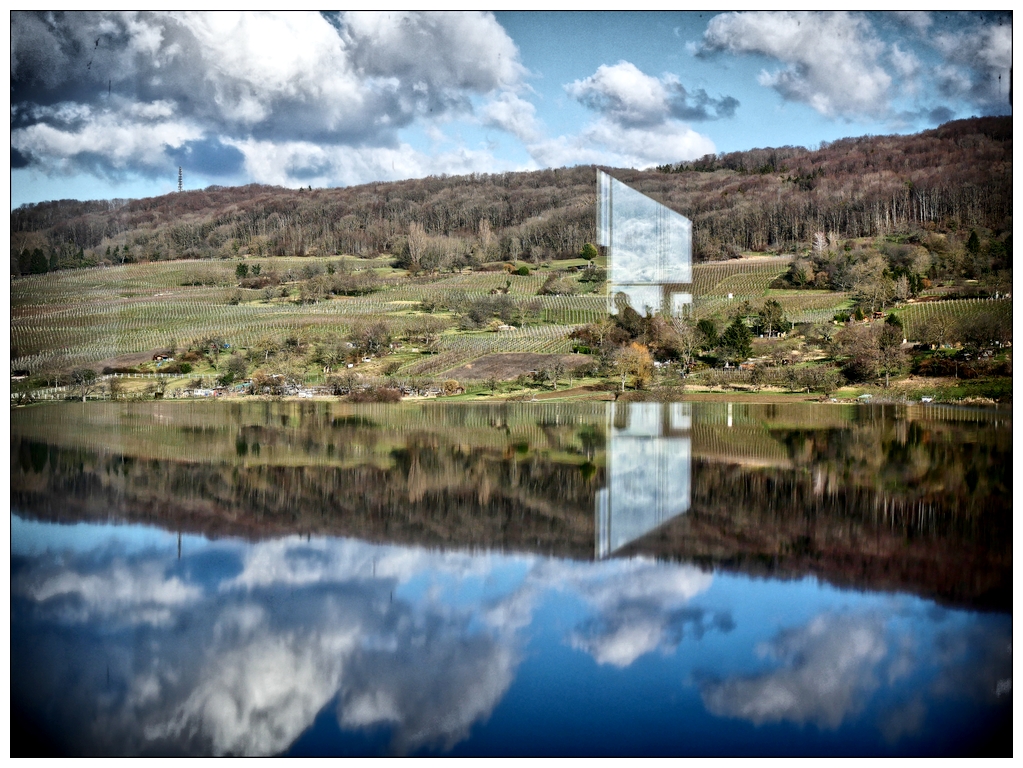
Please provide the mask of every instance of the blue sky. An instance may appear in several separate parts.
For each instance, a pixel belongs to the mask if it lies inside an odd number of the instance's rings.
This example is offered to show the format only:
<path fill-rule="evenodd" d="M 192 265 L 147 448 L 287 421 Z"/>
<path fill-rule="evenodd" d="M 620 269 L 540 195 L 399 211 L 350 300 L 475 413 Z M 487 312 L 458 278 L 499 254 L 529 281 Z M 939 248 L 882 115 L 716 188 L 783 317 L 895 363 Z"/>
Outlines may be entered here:
<path fill-rule="evenodd" d="M 914 132 L 971 115 L 1009 114 L 1012 13 L 716 13 L 297 13 L 283 14 L 19 13 L 11 14 L 11 202 L 153 196 L 176 190 L 179 164 L 187 189 L 258 182 L 288 186 L 338 186 L 439 174 L 483 173 L 591 164 L 641 168 L 722 152 L 769 146 L 817 144 L 847 136 Z"/>

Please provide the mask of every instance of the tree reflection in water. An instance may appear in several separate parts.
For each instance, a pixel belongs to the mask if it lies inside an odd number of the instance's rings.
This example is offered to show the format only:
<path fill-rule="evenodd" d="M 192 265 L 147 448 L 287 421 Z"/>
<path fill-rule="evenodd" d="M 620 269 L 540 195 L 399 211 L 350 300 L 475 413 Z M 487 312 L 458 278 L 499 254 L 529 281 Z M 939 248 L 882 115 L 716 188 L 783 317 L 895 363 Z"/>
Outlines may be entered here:
<path fill-rule="evenodd" d="M 1011 423 L 1002 414 L 918 409 L 773 407 L 670 404 L 564 407 L 406 408 L 272 405 L 238 408 L 136 405 L 31 409 L 12 413 L 12 723 L 18 725 L 14 747 L 75 754 L 263 754 L 283 752 L 673 754 L 943 754 L 978 751 L 1011 711 Z M 609 559 L 594 562 L 601 496 L 607 498 Z M 511 735 L 527 721 L 532 737 Z"/>

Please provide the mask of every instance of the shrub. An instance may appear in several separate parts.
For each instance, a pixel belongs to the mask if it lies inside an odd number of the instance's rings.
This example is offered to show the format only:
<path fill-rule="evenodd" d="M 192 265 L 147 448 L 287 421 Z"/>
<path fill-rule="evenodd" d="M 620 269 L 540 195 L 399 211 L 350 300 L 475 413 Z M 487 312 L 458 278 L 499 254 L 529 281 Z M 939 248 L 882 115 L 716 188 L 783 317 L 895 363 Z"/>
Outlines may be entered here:
<path fill-rule="evenodd" d="M 538 295 L 570 295 L 576 293 L 577 289 L 577 284 L 570 278 L 566 277 L 562 277 L 552 274 L 547 278 L 542 286 L 538 291 Z"/>
<path fill-rule="evenodd" d="M 254 289 L 262 289 L 272 285 L 276 285 L 279 281 L 276 275 L 272 274 L 267 276 L 260 276 L 245 278 L 238 283 L 241 288 Z"/>
<path fill-rule="evenodd" d="M 357 389 L 349 394 L 348 398 L 350 402 L 359 403 L 388 403 L 399 402 L 403 396 L 399 389 L 391 387 L 375 387 L 366 389 Z"/>
<path fill-rule="evenodd" d="M 187 374 L 192 372 L 192 365 L 186 362 L 176 362 L 174 363 L 170 363 L 161 367 L 160 370 L 163 373 L 174 373 Z"/>

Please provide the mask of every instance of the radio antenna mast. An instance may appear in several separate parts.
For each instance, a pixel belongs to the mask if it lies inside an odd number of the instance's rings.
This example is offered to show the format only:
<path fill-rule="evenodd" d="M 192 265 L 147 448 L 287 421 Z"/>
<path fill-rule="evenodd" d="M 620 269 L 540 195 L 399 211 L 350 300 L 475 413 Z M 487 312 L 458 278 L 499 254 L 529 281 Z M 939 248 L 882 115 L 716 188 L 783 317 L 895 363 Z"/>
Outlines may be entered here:
<path fill-rule="evenodd" d="M 178 192 L 183 191 L 183 176 L 182 167 L 179 166 L 178 173 Z"/>

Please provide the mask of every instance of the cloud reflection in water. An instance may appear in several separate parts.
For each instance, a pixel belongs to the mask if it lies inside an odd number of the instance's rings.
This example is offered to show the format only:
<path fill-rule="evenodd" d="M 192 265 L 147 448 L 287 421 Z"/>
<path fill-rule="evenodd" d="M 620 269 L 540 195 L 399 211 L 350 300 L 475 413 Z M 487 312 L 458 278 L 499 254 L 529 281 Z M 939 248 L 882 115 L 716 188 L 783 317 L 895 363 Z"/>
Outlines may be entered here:
<path fill-rule="evenodd" d="M 577 562 L 524 555 L 430 551 L 422 548 L 373 545 L 353 540 L 289 538 L 257 543 L 195 541 L 179 562 L 171 548 L 47 550 L 12 554 L 12 657 L 25 660 L 12 668 L 12 702 L 36 716 L 47 711 L 47 724 L 74 754 L 272 754 L 286 751 L 325 712 L 333 712 L 341 731 L 385 732 L 390 753 L 453 749 L 489 721 L 514 684 L 524 660 L 539 652 L 529 644 L 548 630 L 544 608 L 556 599 L 578 607 L 555 628 L 556 642 L 592 658 L 587 669 L 625 670 L 647 655 L 657 664 L 700 666 L 718 644 L 736 659 L 714 669 L 715 678 L 691 672 L 708 713 L 763 724 L 786 722 L 837 729 L 861 713 L 875 694 L 930 665 L 932 693 L 948 698 L 962 676 L 974 675 L 978 691 L 1011 676 L 1011 655 L 992 663 L 986 646 L 1009 642 L 1011 620 L 984 640 L 962 619 L 934 623 L 920 607 L 916 621 L 940 628 L 936 652 L 923 663 L 921 647 L 906 642 L 907 626 L 885 618 L 877 608 L 807 613 L 808 619 L 755 644 L 772 670 L 744 673 L 754 649 L 737 629 L 748 628 L 748 606 L 713 587 L 722 579 L 693 567 L 642 559 Z M 928 716 L 926 704 L 905 696 L 877 732 L 893 742 L 918 731 Z"/>

